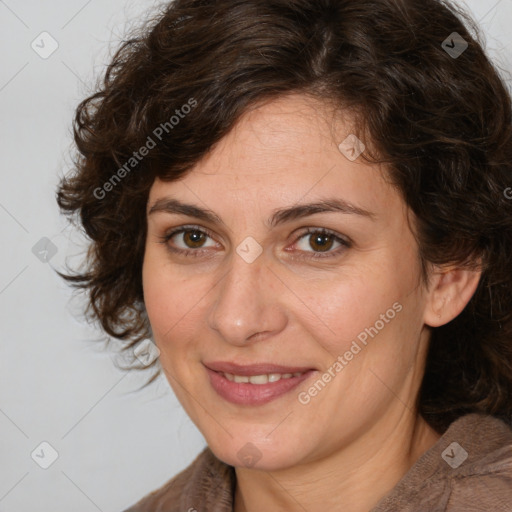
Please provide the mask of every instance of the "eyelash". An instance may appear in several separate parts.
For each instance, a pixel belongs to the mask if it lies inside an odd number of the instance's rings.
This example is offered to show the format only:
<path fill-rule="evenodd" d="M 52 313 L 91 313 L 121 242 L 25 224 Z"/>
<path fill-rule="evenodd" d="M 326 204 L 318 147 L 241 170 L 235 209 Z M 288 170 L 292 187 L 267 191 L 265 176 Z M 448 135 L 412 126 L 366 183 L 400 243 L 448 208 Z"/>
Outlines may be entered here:
<path fill-rule="evenodd" d="M 326 236 L 331 236 L 335 241 L 340 243 L 342 245 L 337 250 L 330 252 L 312 252 L 312 256 L 297 256 L 294 258 L 305 259 L 319 259 L 333 257 L 340 255 L 341 252 L 351 247 L 351 242 L 338 236 L 332 231 L 325 228 L 307 228 L 307 230 L 301 233 L 296 239 L 294 244 L 307 235 L 316 234 Z M 177 228 L 162 236 L 159 236 L 162 244 L 166 245 L 167 249 L 173 253 L 180 254 L 187 257 L 191 256 L 196 257 L 200 256 L 202 251 L 200 248 L 186 250 L 173 247 L 168 243 L 171 238 L 177 234 L 189 231 L 197 231 L 213 239 L 212 234 L 206 229 L 191 225 Z"/>

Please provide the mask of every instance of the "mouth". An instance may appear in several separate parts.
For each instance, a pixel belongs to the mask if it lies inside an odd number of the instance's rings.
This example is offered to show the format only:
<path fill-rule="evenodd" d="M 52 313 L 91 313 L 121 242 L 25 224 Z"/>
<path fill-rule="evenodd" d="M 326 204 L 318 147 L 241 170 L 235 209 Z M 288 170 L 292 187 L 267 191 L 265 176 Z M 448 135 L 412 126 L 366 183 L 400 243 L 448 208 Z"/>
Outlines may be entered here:
<path fill-rule="evenodd" d="M 308 378 L 317 373 L 316 369 L 296 366 L 292 367 L 264 363 L 241 366 L 226 362 L 204 363 L 212 387 L 221 398 L 238 405 L 263 405 L 289 393 Z"/>

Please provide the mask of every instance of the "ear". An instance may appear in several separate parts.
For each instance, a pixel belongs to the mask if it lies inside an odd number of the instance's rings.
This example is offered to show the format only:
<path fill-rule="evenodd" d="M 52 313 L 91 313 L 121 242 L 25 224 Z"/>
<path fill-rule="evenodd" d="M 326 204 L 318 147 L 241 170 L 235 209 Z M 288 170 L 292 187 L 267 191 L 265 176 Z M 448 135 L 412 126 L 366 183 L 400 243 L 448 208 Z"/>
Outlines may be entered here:
<path fill-rule="evenodd" d="M 431 279 L 424 315 L 424 323 L 432 327 L 438 327 L 448 323 L 459 315 L 466 306 L 476 291 L 481 275 L 481 267 L 477 270 L 463 269 L 459 267 L 450 267 L 435 271 Z"/>

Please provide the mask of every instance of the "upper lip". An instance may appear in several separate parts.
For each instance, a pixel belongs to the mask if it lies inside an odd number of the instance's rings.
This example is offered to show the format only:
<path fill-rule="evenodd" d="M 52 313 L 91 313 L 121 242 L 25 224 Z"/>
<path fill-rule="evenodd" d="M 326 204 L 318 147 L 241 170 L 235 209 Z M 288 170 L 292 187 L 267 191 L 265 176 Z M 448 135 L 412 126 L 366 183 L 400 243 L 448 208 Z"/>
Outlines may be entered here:
<path fill-rule="evenodd" d="M 250 376 L 274 373 L 285 374 L 290 373 L 304 372 L 315 369 L 310 367 L 288 366 L 277 365 L 268 363 L 261 363 L 245 365 L 240 365 L 229 362 L 220 361 L 216 362 L 203 363 L 206 367 L 214 371 L 228 373 L 241 376 Z"/>

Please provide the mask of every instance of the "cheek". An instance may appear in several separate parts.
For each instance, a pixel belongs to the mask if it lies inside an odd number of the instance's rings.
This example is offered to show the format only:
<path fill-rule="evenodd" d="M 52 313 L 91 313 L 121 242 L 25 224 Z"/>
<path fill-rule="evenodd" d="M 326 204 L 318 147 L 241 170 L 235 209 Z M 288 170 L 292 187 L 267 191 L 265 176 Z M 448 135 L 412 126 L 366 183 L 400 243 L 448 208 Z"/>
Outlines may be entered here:
<path fill-rule="evenodd" d="M 387 317 L 393 317 L 396 311 L 392 309 L 394 303 L 400 300 L 401 293 L 397 287 L 382 277 L 390 274 L 382 272 L 375 272 L 375 266 L 373 273 L 369 267 L 363 272 L 350 271 L 313 287 L 303 286 L 304 304 L 311 305 L 309 309 L 302 306 L 302 321 L 308 324 L 307 330 L 313 333 L 317 332 L 326 347 L 331 354 L 338 354 L 348 349 L 351 343 L 364 329 L 374 325 L 378 321 L 380 327 L 380 316 L 390 310 Z"/>
<path fill-rule="evenodd" d="M 417 287 L 417 275 L 408 266 L 414 264 L 404 257 L 402 260 L 402 269 L 398 270 L 395 259 L 380 253 L 379 258 L 373 258 L 373 263 L 352 269 L 328 283 L 317 284 L 314 288 L 310 287 L 304 303 L 315 304 L 312 309 L 316 314 L 302 314 L 302 320 L 305 327 L 325 350 L 332 362 L 340 355 L 351 361 L 356 359 L 362 364 L 365 359 L 367 363 L 380 359 L 393 361 L 398 351 L 402 351 L 405 340 L 415 339 L 421 326 L 420 304 L 421 300 Z"/>
<path fill-rule="evenodd" d="M 181 302 L 178 297 L 180 288 L 176 281 L 171 282 L 169 278 L 169 270 L 161 260 L 161 258 L 157 257 L 152 250 L 147 247 L 142 270 L 142 280 L 145 306 L 151 326 L 153 332 L 155 336 L 157 343 L 161 343 L 162 339 L 168 332 L 176 322 L 177 310 Z"/>
<path fill-rule="evenodd" d="M 186 344 L 196 328 L 200 325 L 206 314 L 204 310 L 206 301 L 201 299 L 205 296 L 212 285 L 206 273 L 202 278 L 193 278 L 182 275 L 167 261 L 162 256 L 153 254 L 149 250 L 144 260 L 142 271 L 142 277 L 145 307 L 158 346 L 165 351 L 171 348 L 177 348 L 180 344 Z"/>

